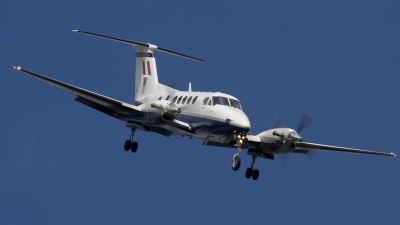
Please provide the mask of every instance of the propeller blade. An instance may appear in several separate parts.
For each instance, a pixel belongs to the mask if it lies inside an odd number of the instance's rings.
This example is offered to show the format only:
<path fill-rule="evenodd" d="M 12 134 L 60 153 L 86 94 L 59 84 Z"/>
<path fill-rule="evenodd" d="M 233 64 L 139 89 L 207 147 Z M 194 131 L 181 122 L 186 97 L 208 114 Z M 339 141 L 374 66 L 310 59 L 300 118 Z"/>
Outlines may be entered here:
<path fill-rule="evenodd" d="M 178 83 L 178 81 L 176 80 L 169 80 L 161 83 L 164 84 L 166 86 L 170 87 L 174 89 L 177 89 Z"/>
<path fill-rule="evenodd" d="M 310 150 L 309 150 L 307 154 L 306 153 L 308 160 L 312 160 L 314 158 L 318 151 Z"/>
<path fill-rule="evenodd" d="M 283 121 L 282 121 L 278 115 L 272 120 L 270 127 L 270 129 L 277 128 L 285 128 L 286 126 Z"/>
<path fill-rule="evenodd" d="M 306 111 L 304 111 L 301 116 L 297 129 L 298 134 L 299 132 L 300 134 L 302 130 L 303 130 L 314 121 L 314 116 L 310 113 Z"/>
<path fill-rule="evenodd" d="M 284 153 L 286 154 L 274 154 L 276 160 L 277 159 L 281 164 L 285 164 L 287 161 L 289 155 L 287 154 L 289 153 Z"/>

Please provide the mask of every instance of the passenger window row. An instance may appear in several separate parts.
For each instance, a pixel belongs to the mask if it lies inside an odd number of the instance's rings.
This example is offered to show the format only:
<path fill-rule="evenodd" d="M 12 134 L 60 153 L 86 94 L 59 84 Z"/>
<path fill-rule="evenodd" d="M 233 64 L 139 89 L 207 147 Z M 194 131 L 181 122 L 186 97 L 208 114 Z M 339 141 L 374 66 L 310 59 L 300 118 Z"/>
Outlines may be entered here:
<path fill-rule="evenodd" d="M 229 106 L 243 110 L 242 109 L 242 107 L 239 101 L 234 99 L 229 99 L 225 97 L 215 96 L 211 97 L 213 98 L 207 97 L 203 100 L 203 105 L 224 105 Z M 195 103 L 198 97 L 199 96 L 194 97 L 192 101 L 192 96 L 184 96 L 186 97 L 180 96 L 175 96 L 172 101 L 173 103 L 182 104 L 190 104 L 190 101 L 193 105 Z M 170 96 L 169 94 L 165 99 L 165 100 L 169 100 Z M 157 100 L 162 100 L 162 95 L 161 97 Z"/>
<path fill-rule="evenodd" d="M 195 103 L 198 97 L 199 96 L 194 97 L 194 99 L 191 95 L 188 99 L 188 96 L 182 97 L 184 96 L 175 96 L 172 101 L 174 103 L 176 102 L 178 104 L 191 104 L 189 103 L 193 104 Z M 169 96 L 165 99 L 168 100 L 170 96 Z"/>

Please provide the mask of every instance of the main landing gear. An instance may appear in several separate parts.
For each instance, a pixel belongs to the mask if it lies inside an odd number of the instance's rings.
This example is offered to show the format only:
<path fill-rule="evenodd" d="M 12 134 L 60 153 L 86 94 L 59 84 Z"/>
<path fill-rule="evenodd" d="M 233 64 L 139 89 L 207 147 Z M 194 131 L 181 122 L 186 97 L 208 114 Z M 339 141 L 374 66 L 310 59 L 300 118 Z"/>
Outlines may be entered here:
<path fill-rule="evenodd" d="M 138 143 L 133 141 L 135 131 L 137 131 L 133 128 L 132 127 L 131 132 L 130 139 L 125 141 L 124 146 L 124 150 L 127 151 L 131 150 L 134 154 L 137 150 L 138 148 Z"/>
<path fill-rule="evenodd" d="M 252 156 L 252 160 L 251 167 L 247 168 L 245 174 L 245 176 L 248 180 L 250 177 L 254 180 L 257 180 L 259 176 L 259 171 L 258 169 L 254 169 L 255 165 L 255 162 L 257 158 L 256 156 Z M 239 156 L 241 149 L 242 148 L 238 147 L 237 153 L 233 156 L 232 165 L 231 165 L 233 170 L 236 171 L 240 168 L 241 162 L 241 160 Z"/>
<path fill-rule="evenodd" d="M 251 167 L 246 169 L 245 176 L 248 180 L 251 176 L 253 180 L 257 180 L 259 176 L 259 171 L 258 169 L 254 169 L 255 163 L 255 162 L 257 158 L 256 156 L 252 156 L 252 160 Z"/>
<path fill-rule="evenodd" d="M 237 141 L 236 145 L 237 147 L 237 152 L 233 157 L 233 158 L 231 166 L 234 171 L 237 171 L 240 167 L 241 163 L 240 154 L 242 145 L 244 140 L 246 136 L 246 134 L 242 133 L 240 133 L 236 135 Z M 249 179 L 251 176 L 253 180 L 257 180 L 259 176 L 259 171 L 258 169 L 254 169 L 255 163 L 255 162 L 257 158 L 256 156 L 252 156 L 252 160 L 251 167 L 246 169 L 245 176 L 245 177 Z"/>

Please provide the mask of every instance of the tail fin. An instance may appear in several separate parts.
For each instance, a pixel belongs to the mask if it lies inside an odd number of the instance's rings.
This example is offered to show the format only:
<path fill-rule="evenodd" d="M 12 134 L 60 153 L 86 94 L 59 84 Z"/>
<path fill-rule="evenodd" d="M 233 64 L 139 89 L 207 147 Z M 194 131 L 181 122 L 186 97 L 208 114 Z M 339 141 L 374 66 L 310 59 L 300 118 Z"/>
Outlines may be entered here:
<path fill-rule="evenodd" d="M 131 44 L 136 50 L 136 64 L 135 87 L 135 102 L 143 102 L 145 97 L 157 94 L 169 93 L 175 89 L 166 86 L 158 83 L 158 79 L 156 63 L 154 56 L 154 51 L 159 51 L 202 62 L 205 62 L 203 60 L 176 52 L 147 43 L 145 43 L 129 40 L 112 37 L 93 33 L 79 30 L 72 30 L 72 31 L 85 34 L 103 38 L 124 43 Z"/>
<path fill-rule="evenodd" d="M 158 79 L 156 63 L 154 56 L 154 51 L 148 47 L 138 46 L 133 46 L 136 50 L 136 58 L 135 93 L 135 101 L 142 102 L 142 99 L 146 96 L 154 95 L 159 93 L 158 90 Z"/>

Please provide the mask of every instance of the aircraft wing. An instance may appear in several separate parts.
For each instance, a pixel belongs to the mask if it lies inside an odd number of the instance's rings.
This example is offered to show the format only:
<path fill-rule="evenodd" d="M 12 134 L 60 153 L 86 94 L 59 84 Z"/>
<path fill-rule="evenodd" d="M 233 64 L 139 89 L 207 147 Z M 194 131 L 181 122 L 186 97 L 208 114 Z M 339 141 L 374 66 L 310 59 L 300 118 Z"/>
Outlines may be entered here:
<path fill-rule="evenodd" d="M 130 116 L 137 115 L 141 113 L 141 109 L 139 107 L 120 101 L 86 90 L 54 79 L 23 69 L 20 67 L 13 66 L 9 66 L 9 68 L 22 72 L 39 80 L 46 83 L 73 94 L 77 96 L 75 100 L 79 102 L 102 112 L 110 116 L 117 118 L 121 120 L 126 120 L 125 117 Z"/>
<path fill-rule="evenodd" d="M 296 148 L 291 152 L 298 153 L 307 153 L 309 150 L 316 151 L 339 152 L 344 153 L 367 154 L 374 155 L 389 156 L 396 157 L 396 154 L 392 153 L 377 152 L 373 151 L 358 149 L 342 147 L 326 145 L 319 144 L 306 142 L 299 142 L 297 143 L 296 144 Z M 222 147 L 236 148 L 235 144 L 234 142 L 226 143 L 214 142 L 208 141 L 210 142 L 203 142 L 203 145 Z M 246 148 L 253 149 L 259 149 L 259 147 L 251 145 L 247 142 L 246 142 L 242 145 Z"/>
<path fill-rule="evenodd" d="M 338 152 L 347 153 L 366 154 L 388 156 L 396 157 L 397 156 L 393 153 L 375 152 L 376 151 L 363 150 L 359 149 L 349 148 L 334 146 L 318 144 L 314 143 L 304 142 L 298 142 L 296 145 L 296 150 L 308 150 L 321 151 Z"/>

